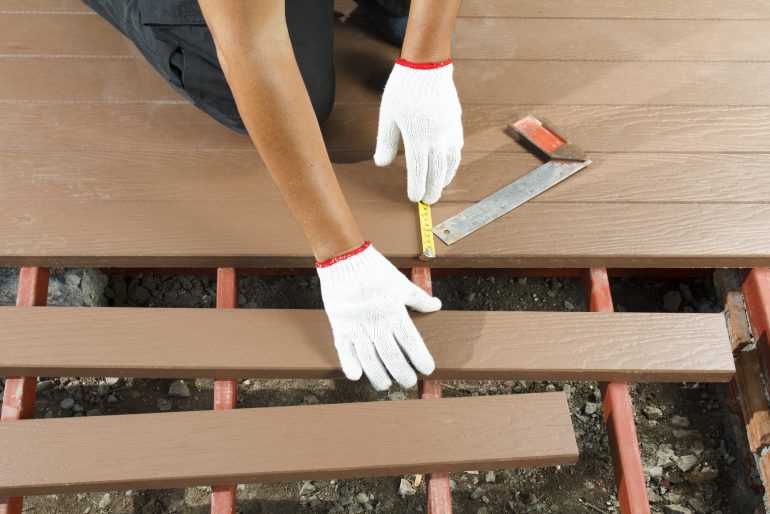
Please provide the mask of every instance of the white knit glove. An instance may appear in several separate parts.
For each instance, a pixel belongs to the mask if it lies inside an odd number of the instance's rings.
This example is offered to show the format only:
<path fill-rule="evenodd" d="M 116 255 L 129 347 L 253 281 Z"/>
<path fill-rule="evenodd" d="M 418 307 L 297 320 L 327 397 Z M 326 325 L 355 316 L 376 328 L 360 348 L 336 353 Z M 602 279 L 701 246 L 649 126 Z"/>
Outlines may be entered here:
<path fill-rule="evenodd" d="M 417 378 L 413 367 L 426 376 L 434 371 L 435 363 L 408 314 L 405 305 L 421 312 L 433 312 L 441 309 L 441 301 L 431 296 L 409 280 L 371 245 L 367 242 L 362 247 L 347 254 L 316 265 L 320 281 L 323 303 L 332 328 L 334 342 L 344 374 L 348 379 L 358 380 L 364 371 L 376 390 L 387 390 L 391 384 L 391 375 L 402 387 L 409 388 L 416 384 Z M 407 361 L 402 351 L 406 353 L 412 364 Z"/>
<path fill-rule="evenodd" d="M 378 166 L 388 166 L 394 159 L 398 149 L 399 137 L 403 134 L 408 177 L 407 184 L 407 195 L 411 201 L 433 204 L 440 198 L 442 191 L 453 179 L 459 165 L 463 143 L 463 130 L 461 120 L 461 107 L 452 76 L 453 70 L 451 59 L 442 63 L 421 65 L 398 59 L 386 84 L 381 104 L 376 151 L 373 159 Z"/>

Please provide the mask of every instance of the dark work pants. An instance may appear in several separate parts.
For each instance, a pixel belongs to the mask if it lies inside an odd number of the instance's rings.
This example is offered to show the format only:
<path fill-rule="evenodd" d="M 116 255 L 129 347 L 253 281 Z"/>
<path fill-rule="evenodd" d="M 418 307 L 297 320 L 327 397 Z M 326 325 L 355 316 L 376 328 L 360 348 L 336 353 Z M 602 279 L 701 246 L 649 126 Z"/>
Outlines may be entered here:
<path fill-rule="evenodd" d="M 205 112 L 232 129 L 245 133 L 245 129 L 229 87 L 219 64 L 213 40 L 201 13 L 197 0 L 82 0 L 131 40 L 151 64 L 179 93 Z M 330 114 L 334 101 L 333 36 L 333 0 L 286 0 L 286 20 L 297 63 L 319 122 L 323 122 Z"/>

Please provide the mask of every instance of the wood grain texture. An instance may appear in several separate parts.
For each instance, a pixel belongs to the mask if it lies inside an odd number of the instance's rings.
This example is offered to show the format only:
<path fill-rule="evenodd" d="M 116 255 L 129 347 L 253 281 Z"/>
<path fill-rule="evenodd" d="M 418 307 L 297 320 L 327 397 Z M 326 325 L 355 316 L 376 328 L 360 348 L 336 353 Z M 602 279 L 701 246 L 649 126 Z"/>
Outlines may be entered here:
<path fill-rule="evenodd" d="M 575 464 L 578 453 L 566 399 L 562 392 L 475 398 L 426 399 L 385 402 L 111 416 L 65 419 L 27 420 L 0 424 L 0 495 L 22 495 L 90 491 L 182 487 L 236 483 L 288 481 L 394 475 L 474 469 L 491 469 Z M 296 441 L 314 441 L 309 446 Z"/>
<path fill-rule="evenodd" d="M 720 62 L 681 62 L 674 66 L 667 62 L 590 62 L 514 61 L 467 60 L 456 64 L 454 78 L 463 105 L 482 104 L 623 105 L 686 105 L 709 106 L 734 105 L 770 105 L 770 63 Z M 16 81 L 0 81 L 0 101 L 38 100 L 59 101 L 144 101 L 177 100 L 181 98 L 145 60 L 120 58 L 78 59 L 40 57 L 0 59 L 0 75 L 17 77 Z M 392 61 L 363 55 L 360 59 L 336 59 L 336 103 L 379 102 Z M 48 80 L 37 80 L 46 75 Z"/>
<path fill-rule="evenodd" d="M 562 19 L 523 19 L 488 17 L 484 18 L 460 18 L 457 23 L 452 53 L 455 60 L 478 59 L 585 61 L 595 60 L 666 61 L 770 61 L 770 42 L 766 36 L 767 21 L 693 20 L 684 23 L 680 20 L 578 19 L 567 22 Z M 0 43 L 0 55 L 134 56 L 141 56 L 135 46 L 99 16 L 76 16 L 56 14 L 41 14 L 36 16 L 7 14 L 0 17 L 0 31 L 4 36 Z M 377 29 L 368 18 L 354 17 L 345 22 L 335 21 L 335 52 L 347 56 L 364 55 L 387 59 L 398 56 L 398 49 L 378 36 Z M 38 37 L 44 31 L 46 38 Z"/>
<path fill-rule="evenodd" d="M 9 201 L 3 206 L 4 215 L 0 220 L 0 265 L 159 266 L 307 267 L 313 264 L 312 254 L 283 202 L 139 202 Z M 439 243 L 440 267 L 581 267 L 602 264 L 611 267 L 756 267 L 770 264 L 770 205 L 712 204 L 546 204 L 530 203 L 495 221 L 494 230 L 482 229 L 449 247 Z M 405 201 L 400 204 L 372 202 L 351 203 L 351 207 L 361 227 L 379 249 L 398 265 L 415 266 L 420 244 L 415 206 Z M 433 208 L 434 220 L 443 220 L 465 208 L 470 204 L 444 203 Z"/>
<path fill-rule="evenodd" d="M 72 308 L 21 309 L 0 309 L 0 375 L 79 376 L 290 378 L 343 378 L 324 310 L 237 309 L 233 310 L 153 308 L 118 308 L 114 309 Z M 429 315 L 412 316 L 437 363 L 432 379 L 504 380 L 509 379 L 540 380 L 706 381 L 728 381 L 735 370 L 723 315 L 715 314 L 502 312 L 443 311 Z"/>
<path fill-rule="evenodd" d="M 770 6 L 762 0 L 740 0 L 727 3 L 719 0 L 687 0 L 672 2 L 665 0 L 650 0 L 643 2 L 635 2 L 631 0 L 610 0 L 596 4 L 583 2 L 566 3 L 560 0 L 523 0 L 517 1 L 513 10 L 510 0 L 463 0 L 460 12 L 460 17 L 565 18 L 610 18 L 631 19 L 635 18 L 666 19 L 670 18 L 687 20 L 698 19 L 732 19 L 743 20 L 770 19 Z M 0 11 L 56 11 L 90 13 L 90 9 L 79 0 L 1 0 Z M 356 8 L 353 0 L 335 0 L 335 10 L 348 14 Z"/>
<path fill-rule="evenodd" d="M 465 140 L 464 152 L 500 153 L 505 152 L 530 153 L 504 132 L 509 120 L 531 111 L 552 121 L 576 144 L 591 155 L 596 152 L 623 153 L 658 153 L 677 152 L 701 155 L 716 152 L 740 153 L 751 152 L 770 153 L 770 107 L 731 106 L 711 107 L 683 106 L 550 106 L 539 104 L 524 104 L 517 106 L 493 105 L 464 106 L 463 113 Z M 172 151 L 207 150 L 219 153 L 231 150 L 253 150 L 253 145 L 247 137 L 222 126 L 192 106 L 182 102 L 170 104 L 119 105 L 56 103 L 0 104 L 0 150 L 89 150 Z M 337 105 L 322 129 L 331 152 L 349 151 L 374 152 L 379 104 L 375 103 Z M 77 120 L 77 130 L 73 130 L 73 120 Z"/>
<path fill-rule="evenodd" d="M 66 199 L 92 202 L 113 201 L 228 201 L 255 202 L 281 199 L 280 194 L 255 151 L 239 150 L 216 152 L 191 150 L 186 152 L 144 151 L 0 152 L 0 200 L 47 200 Z M 707 154 L 645 153 L 623 154 L 591 153 L 592 165 L 534 199 L 532 203 L 668 203 L 768 203 L 770 187 L 770 154 Z M 490 153 L 465 151 L 463 155 L 462 170 L 442 194 L 442 202 L 478 201 L 534 169 L 541 161 L 529 153 Z M 370 152 L 343 152 L 333 152 L 334 169 L 347 197 L 359 202 L 368 201 L 403 203 L 406 188 L 406 170 L 403 154 L 397 156 L 394 166 L 376 169 Z"/>

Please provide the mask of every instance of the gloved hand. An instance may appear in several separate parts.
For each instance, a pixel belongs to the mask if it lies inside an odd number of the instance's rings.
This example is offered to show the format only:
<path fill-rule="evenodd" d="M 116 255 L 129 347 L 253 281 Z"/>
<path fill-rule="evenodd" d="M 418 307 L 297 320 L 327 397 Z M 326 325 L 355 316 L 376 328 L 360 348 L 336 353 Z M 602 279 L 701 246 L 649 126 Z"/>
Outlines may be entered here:
<path fill-rule="evenodd" d="M 364 371 L 376 390 L 387 390 L 391 384 L 391 376 L 402 386 L 408 388 L 416 384 L 417 378 L 412 366 L 425 375 L 432 373 L 435 367 L 434 361 L 408 314 L 406 305 L 420 312 L 433 312 L 441 309 L 441 301 L 431 296 L 410 281 L 367 241 L 363 246 L 351 252 L 316 265 L 320 281 L 323 303 L 332 328 L 334 342 L 344 374 L 348 379 L 358 380 Z M 409 357 L 412 365 L 408 363 L 402 351 Z"/>
<path fill-rule="evenodd" d="M 451 60 L 434 64 L 416 64 L 398 58 L 386 84 L 381 104 L 376 149 L 373 161 L 379 166 L 389 165 L 394 159 L 398 149 L 399 137 L 403 134 L 408 176 L 407 193 L 411 201 L 433 204 L 440 198 L 442 191 L 453 179 L 460 162 L 463 134 L 460 103 L 452 77 L 453 67 Z"/>

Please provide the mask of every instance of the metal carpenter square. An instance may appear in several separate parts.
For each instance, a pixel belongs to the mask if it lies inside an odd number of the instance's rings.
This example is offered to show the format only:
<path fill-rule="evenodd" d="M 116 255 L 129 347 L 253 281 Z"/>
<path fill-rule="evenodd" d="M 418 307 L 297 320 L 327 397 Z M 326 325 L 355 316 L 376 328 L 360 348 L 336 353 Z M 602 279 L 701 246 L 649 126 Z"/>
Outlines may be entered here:
<path fill-rule="evenodd" d="M 575 161 L 553 160 L 544 164 L 489 196 L 434 227 L 433 231 L 445 244 L 450 245 L 517 207 L 555 185 L 588 165 L 591 161 Z"/>

